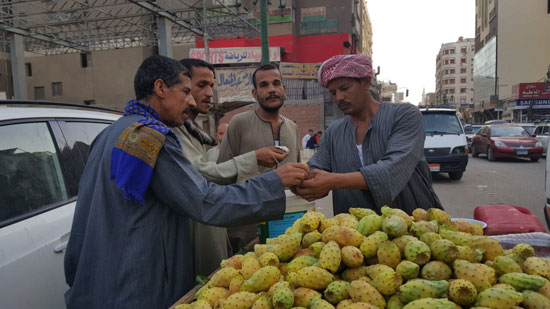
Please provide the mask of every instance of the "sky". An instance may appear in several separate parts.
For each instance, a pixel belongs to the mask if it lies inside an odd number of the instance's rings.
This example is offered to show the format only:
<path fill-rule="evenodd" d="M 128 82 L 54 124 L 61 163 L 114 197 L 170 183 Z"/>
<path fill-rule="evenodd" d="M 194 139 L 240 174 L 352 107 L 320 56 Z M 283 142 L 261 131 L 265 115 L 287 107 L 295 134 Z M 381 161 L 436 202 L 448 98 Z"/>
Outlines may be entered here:
<path fill-rule="evenodd" d="M 409 90 L 409 97 L 404 99 L 416 105 L 421 101 L 424 87 L 427 93 L 435 91 L 435 74 L 436 58 L 442 43 L 456 42 L 460 36 L 467 38 L 473 38 L 475 34 L 475 0 L 367 0 L 367 6 L 373 29 L 373 67 L 381 66 L 378 81 L 391 81 L 397 83 L 398 88 L 405 87 L 397 90 L 405 92 L 405 88 Z"/>

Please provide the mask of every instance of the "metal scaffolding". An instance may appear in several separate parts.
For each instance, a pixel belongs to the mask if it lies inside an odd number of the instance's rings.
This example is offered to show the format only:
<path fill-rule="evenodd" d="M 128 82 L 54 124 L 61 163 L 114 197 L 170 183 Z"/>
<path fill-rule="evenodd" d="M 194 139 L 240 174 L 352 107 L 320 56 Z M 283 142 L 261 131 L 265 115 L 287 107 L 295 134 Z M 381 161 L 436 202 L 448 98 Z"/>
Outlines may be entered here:
<path fill-rule="evenodd" d="M 105 50 L 134 47 L 159 46 L 159 24 L 168 21 L 171 26 L 171 44 L 193 43 L 196 37 L 203 37 L 206 28 L 209 38 L 250 38 L 259 36 L 259 22 L 248 10 L 254 11 L 253 1 L 227 0 L 159 0 L 155 1 L 139 0 L 0 0 L 0 50 L 9 50 L 9 34 L 17 34 L 24 37 L 24 50 L 45 55 Z M 206 14 L 203 13 L 203 1 L 206 1 Z"/>

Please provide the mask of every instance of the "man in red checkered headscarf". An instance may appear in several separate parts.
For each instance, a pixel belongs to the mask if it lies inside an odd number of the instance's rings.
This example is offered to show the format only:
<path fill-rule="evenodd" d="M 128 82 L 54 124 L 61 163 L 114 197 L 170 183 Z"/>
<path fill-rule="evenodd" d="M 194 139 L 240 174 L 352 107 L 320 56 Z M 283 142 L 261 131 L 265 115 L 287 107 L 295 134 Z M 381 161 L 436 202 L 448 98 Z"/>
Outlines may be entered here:
<path fill-rule="evenodd" d="M 372 74 L 372 61 L 370 55 L 336 55 L 323 63 L 319 68 L 318 79 L 321 85 L 330 91 L 333 101 L 346 116 L 332 124 L 323 135 L 320 148 L 308 163 L 311 169 L 309 178 L 293 191 L 310 201 L 327 195 L 333 189 L 333 208 L 335 214 L 348 212 L 349 207 L 364 207 L 379 211 L 382 206 L 386 205 L 404 210 L 410 214 L 417 208 L 442 208 L 439 200 L 432 188 L 430 171 L 423 152 L 425 134 L 421 114 L 416 106 L 411 104 L 381 103 L 374 99 L 370 91 Z"/>

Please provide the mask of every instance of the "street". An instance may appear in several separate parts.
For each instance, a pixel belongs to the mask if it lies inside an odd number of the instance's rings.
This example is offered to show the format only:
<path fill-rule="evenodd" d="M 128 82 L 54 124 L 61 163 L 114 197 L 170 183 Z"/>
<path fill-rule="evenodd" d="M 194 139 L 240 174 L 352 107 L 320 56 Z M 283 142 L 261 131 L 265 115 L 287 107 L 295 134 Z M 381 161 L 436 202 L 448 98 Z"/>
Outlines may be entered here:
<path fill-rule="evenodd" d="M 461 181 L 451 181 L 446 173 L 435 174 L 433 178 L 433 186 L 445 209 L 453 217 L 473 218 L 474 210 L 477 205 L 490 204 L 510 204 L 524 207 L 532 211 L 539 219 L 544 226 L 546 226 L 543 210 L 545 199 L 545 193 L 544 189 L 546 160 L 542 158 L 539 162 L 534 163 L 523 159 L 500 159 L 494 162 L 490 162 L 482 154 L 478 159 L 470 156 L 466 171 Z"/>

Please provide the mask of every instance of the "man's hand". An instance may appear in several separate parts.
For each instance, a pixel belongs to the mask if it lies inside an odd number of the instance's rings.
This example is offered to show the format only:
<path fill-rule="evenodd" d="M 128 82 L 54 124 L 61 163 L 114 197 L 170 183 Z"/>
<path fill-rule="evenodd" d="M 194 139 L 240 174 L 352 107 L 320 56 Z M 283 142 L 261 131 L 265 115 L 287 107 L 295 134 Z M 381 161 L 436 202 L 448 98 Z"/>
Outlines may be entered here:
<path fill-rule="evenodd" d="M 275 171 L 280 177 L 284 187 L 292 187 L 301 184 L 303 180 L 307 178 L 308 174 L 308 169 L 306 164 L 298 163 L 287 163 L 280 167 L 275 170 Z"/>
<path fill-rule="evenodd" d="M 269 167 L 273 167 L 277 164 L 285 159 L 288 155 L 288 153 L 281 149 L 274 147 L 265 147 L 259 149 L 255 152 L 256 154 L 258 165 Z"/>
<path fill-rule="evenodd" d="M 321 198 L 327 195 L 330 190 L 334 189 L 332 183 L 332 174 L 322 170 L 314 169 L 309 172 L 307 179 L 303 181 L 300 185 L 292 189 L 292 192 L 300 196 L 310 202 L 317 199 Z"/>

